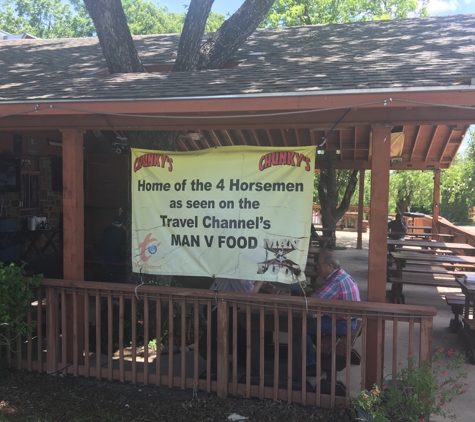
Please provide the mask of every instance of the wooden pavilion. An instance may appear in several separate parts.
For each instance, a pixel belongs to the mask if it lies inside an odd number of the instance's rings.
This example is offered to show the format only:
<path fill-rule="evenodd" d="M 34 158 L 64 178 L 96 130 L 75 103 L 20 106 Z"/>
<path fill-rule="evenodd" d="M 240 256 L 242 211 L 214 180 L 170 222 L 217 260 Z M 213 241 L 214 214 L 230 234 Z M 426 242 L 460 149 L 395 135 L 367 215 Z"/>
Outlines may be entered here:
<path fill-rule="evenodd" d="M 65 280 L 84 280 L 85 209 L 84 158 L 93 148 L 126 148 L 126 143 L 116 138 L 131 130 L 180 131 L 177 150 L 190 151 L 217 146 L 252 145 L 279 147 L 317 145 L 316 168 L 324 166 L 326 152 L 335 151 L 337 168 L 371 170 L 371 204 L 368 301 L 385 303 L 386 295 L 386 246 L 389 170 L 429 170 L 435 173 L 435 198 L 438 190 L 439 170 L 450 167 L 470 125 L 475 123 L 475 62 L 472 55 L 475 42 L 475 14 L 427 18 L 257 30 L 223 69 L 194 72 L 170 73 L 179 39 L 177 34 L 134 36 L 137 49 L 149 73 L 108 75 L 97 38 L 0 41 L 0 143 L 3 150 L 24 159 L 29 154 L 14 152 L 12 138 L 21 134 L 25 143 L 34 138 L 45 147 L 53 138 L 62 144 L 63 263 Z M 369 381 L 375 377 L 377 343 L 369 325 L 367 344 L 368 364 L 366 368 Z M 403 150 L 391 158 L 391 133 L 404 133 Z"/>

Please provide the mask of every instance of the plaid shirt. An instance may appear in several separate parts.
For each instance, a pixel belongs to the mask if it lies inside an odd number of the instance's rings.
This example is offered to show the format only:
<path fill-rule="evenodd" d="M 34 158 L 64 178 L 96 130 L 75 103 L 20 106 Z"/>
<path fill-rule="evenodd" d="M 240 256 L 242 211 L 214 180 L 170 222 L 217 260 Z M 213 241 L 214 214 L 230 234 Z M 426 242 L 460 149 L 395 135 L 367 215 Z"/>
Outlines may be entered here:
<path fill-rule="evenodd" d="M 312 293 L 312 296 L 317 296 L 324 299 L 331 299 L 346 300 L 361 301 L 358 286 L 355 280 L 347 273 L 343 269 L 335 270 L 335 271 L 327 277 L 324 285 Z M 338 320 L 346 319 L 346 317 L 337 317 Z"/>

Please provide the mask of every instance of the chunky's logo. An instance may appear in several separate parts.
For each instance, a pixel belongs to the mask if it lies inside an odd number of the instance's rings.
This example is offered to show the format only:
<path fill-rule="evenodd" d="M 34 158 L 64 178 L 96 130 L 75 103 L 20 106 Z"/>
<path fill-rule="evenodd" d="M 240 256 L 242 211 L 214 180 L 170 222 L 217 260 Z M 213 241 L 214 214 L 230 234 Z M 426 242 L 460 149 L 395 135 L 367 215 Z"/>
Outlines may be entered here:
<path fill-rule="evenodd" d="M 157 243 L 157 239 L 151 237 L 152 235 L 150 232 L 145 238 L 142 243 L 139 244 L 139 251 L 140 257 L 142 262 L 146 262 L 150 259 L 151 255 L 153 255 L 157 252 L 159 245 L 160 247 L 161 242 Z"/>
<path fill-rule="evenodd" d="M 262 171 L 273 166 L 287 165 L 289 166 L 304 167 L 305 171 L 311 171 L 311 162 L 310 158 L 300 153 L 293 151 L 283 151 L 281 152 L 273 152 L 263 155 L 259 160 L 259 170 Z"/>
<path fill-rule="evenodd" d="M 169 172 L 173 172 L 173 159 L 167 155 L 151 153 L 148 153 L 136 158 L 134 162 L 134 173 L 144 167 L 154 167 L 167 168 Z"/>

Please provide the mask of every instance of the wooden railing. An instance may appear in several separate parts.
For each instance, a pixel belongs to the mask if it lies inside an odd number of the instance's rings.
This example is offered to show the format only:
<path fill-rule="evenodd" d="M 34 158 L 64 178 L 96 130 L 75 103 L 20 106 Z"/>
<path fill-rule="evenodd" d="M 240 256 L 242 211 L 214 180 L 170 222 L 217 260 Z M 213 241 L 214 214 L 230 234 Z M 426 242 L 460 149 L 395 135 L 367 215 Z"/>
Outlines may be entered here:
<path fill-rule="evenodd" d="M 367 367 L 374 367 L 378 383 L 384 377 L 397 372 L 401 361 L 405 362 L 408 354 L 422 362 L 430 361 L 433 317 L 437 314 L 435 308 L 361 302 L 337 301 L 288 296 L 226 292 L 215 293 L 209 290 L 172 288 L 150 285 L 136 285 L 60 280 L 44 280 L 27 318 L 28 324 L 37 323 L 30 336 L 16 339 L 11 348 L 4 350 L 12 367 L 49 373 L 58 373 L 139 384 L 206 390 L 224 398 L 229 395 L 273 399 L 329 407 L 349 404 L 349 399 L 367 386 Z M 361 366 L 352 365 L 351 342 L 336 354 L 341 338 L 330 334 L 330 354 L 325 357 L 323 351 L 325 341 L 317 342 L 315 352 L 317 363 L 313 378 L 307 376 L 305 362 L 308 329 L 324 315 L 331 315 L 334 328 L 337 316 L 358 319 L 363 327 L 354 347 L 361 355 Z M 370 362 L 366 361 L 366 345 L 369 326 L 374 327 L 380 342 L 376 359 Z M 155 354 L 149 347 L 155 340 L 158 347 Z M 326 373 L 328 378 L 321 382 L 313 383 Z M 169 348 L 168 355 L 160 344 Z M 238 338 L 244 332 L 245 340 Z"/>
<path fill-rule="evenodd" d="M 443 218 L 439 218 L 436 229 L 437 233 L 444 234 L 449 234 L 454 236 L 453 241 L 455 243 L 465 243 L 470 245 L 475 246 L 475 234 L 454 225 L 447 220 Z M 414 219 L 414 225 L 427 226 L 433 226 L 433 221 L 432 216 L 426 216 Z"/>

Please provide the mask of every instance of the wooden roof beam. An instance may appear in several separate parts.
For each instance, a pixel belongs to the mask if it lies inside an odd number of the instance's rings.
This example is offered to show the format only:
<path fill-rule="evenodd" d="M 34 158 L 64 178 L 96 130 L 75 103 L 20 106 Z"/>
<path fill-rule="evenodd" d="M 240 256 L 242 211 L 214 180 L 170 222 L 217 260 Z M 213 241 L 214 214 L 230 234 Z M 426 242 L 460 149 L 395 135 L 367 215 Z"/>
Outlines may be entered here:
<path fill-rule="evenodd" d="M 434 130 L 433 131 L 431 138 L 431 140 L 427 149 L 426 154 L 424 161 L 427 161 L 428 157 L 430 153 L 430 151 L 434 143 L 434 139 L 438 131 L 439 127 L 440 126 L 436 125 Z"/>
<path fill-rule="evenodd" d="M 415 150 L 417 145 L 420 140 L 420 136 L 421 126 L 418 126 L 417 131 L 410 155 L 409 160 L 409 162 L 412 162 L 414 155 Z"/>
<path fill-rule="evenodd" d="M 441 154 L 438 161 L 442 161 L 442 160 L 444 156 L 450 141 L 454 133 L 454 129 L 451 129 L 450 132 L 445 141 L 445 144 Z"/>

